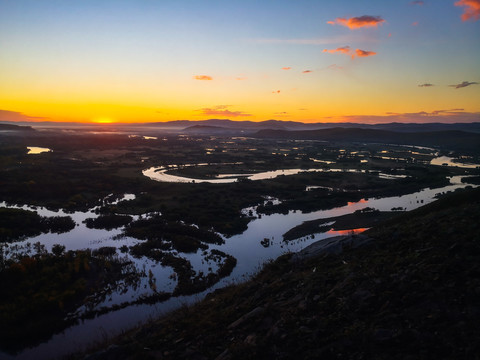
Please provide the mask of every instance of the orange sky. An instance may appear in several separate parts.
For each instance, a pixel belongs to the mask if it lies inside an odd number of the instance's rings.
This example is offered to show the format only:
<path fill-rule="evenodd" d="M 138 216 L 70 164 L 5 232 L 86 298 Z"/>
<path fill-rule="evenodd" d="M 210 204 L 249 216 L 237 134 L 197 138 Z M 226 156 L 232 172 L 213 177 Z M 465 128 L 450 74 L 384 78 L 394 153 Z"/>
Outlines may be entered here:
<path fill-rule="evenodd" d="M 116 2 L 110 1 L 72 0 L 59 7 L 56 1 L 0 0 L 0 121 L 18 121 L 143 122 L 219 118 L 258 121 L 272 119 L 311 122 L 387 122 L 396 121 L 429 122 L 435 121 L 454 122 L 480 121 L 480 45 L 480 0 L 452 0 L 397 2 L 374 1 L 364 2 L 352 1 L 334 2 L 306 0 L 296 1 L 199 1 L 153 2 L 145 0 Z"/>

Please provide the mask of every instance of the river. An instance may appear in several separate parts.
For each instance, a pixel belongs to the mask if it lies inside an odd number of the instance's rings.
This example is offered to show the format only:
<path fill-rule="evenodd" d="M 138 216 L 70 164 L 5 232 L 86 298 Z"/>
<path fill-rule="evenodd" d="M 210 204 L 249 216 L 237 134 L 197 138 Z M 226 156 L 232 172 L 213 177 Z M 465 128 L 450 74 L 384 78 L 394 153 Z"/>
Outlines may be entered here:
<path fill-rule="evenodd" d="M 317 241 L 343 233 L 332 231 L 291 241 L 287 243 L 282 241 L 282 235 L 291 228 L 309 220 L 344 215 L 366 207 L 370 207 L 387 212 L 394 207 L 401 207 L 407 210 L 411 210 L 435 200 L 435 194 L 451 191 L 469 185 L 461 182 L 461 176 L 455 176 L 450 179 L 450 185 L 435 189 L 426 189 L 407 195 L 374 199 L 363 199 L 341 207 L 308 213 L 297 211 L 291 211 L 287 214 L 275 214 L 258 217 L 249 223 L 247 229 L 241 234 L 228 238 L 223 245 L 209 245 L 209 249 L 218 249 L 237 258 L 237 264 L 230 276 L 223 279 L 209 289 L 196 295 L 171 298 L 167 301 L 153 305 L 134 305 L 81 322 L 54 336 L 48 341 L 33 348 L 26 349 L 16 356 L 10 356 L 0 352 L 0 359 L 49 359 L 80 350 L 91 344 L 105 339 L 153 318 L 157 317 L 184 304 L 190 304 L 203 298 L 207 293 L 230 284 L 245 280 L 260 270 L 262 264 L 287 252 L 296 252 Z M 67 234 L 44 234 L 15 244 L 20 247 L 39 241 L 50 250 L 53 244 L 58 243 L 66 246 L 67 250 L 113 246 L 132 245 L 140 240 L 129 238 L 113 239 L 121 232 L 121 228 L 112 231 L 89 229 L 81 222 L 87 218 L 96 216 L 93 209 L 86 213 L 80 212 L 66 215 L 63 211 L 53 212 L 37 207 L 36 211 L 45 216 L 61 216 L 70 215 L 77 223 L 76 228 Z M 176 282 L 170 278 L 173 270 L 146 258 L 138 259 L 122 254 L 133 260 L 139 266 L 151 270 L 157 280 L 157 288 L 161 291 L 172 291 Z M 103 304 L 110 305 L 134 298 L 150 291 L 146 285 L 149 280 L 145 279 L 137 290 L 130 289 L 126 294 L 112 294 L 111 299 Z M 195 254 L 179 254 L 189 260 L 196 271 L 203 271 L 214 264 L 206 264 L 200 251 Z M 266 238 L 270 239 L 270 246 L 265 247 L 259 242 Z M 255 208 L 251 208 L 252 212 L 255 216 Z M 4 202 L 0 206 L 7 206 Z"/>

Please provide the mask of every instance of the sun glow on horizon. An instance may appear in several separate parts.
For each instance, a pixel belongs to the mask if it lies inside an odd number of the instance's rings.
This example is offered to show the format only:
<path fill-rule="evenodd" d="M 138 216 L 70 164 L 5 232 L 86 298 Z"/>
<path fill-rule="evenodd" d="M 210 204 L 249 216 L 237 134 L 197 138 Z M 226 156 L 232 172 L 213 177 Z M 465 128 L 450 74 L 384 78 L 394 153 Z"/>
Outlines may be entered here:
<path fill-rule="evenodd" d="M 112 118 L 106 117 L 97 117 L 92 120 L 92 122 L 100 124 L 110 124 L 115 122 Z"/>

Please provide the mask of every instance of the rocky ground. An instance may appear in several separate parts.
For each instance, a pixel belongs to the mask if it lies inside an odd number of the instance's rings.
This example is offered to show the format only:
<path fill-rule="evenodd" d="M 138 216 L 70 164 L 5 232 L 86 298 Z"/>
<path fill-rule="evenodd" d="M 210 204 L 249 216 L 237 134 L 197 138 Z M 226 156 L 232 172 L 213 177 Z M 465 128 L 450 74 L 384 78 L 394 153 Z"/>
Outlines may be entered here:
<path fill-rule="evenodd" d="M 436 202 L 400 216 L 370 230 L 360 237 L 342 238 L 330 242 L 329 246 L 319 246 L 294 256 L 288 254 L 269 264 L 254 278 L 248 282 L 216 291 L 194 306 L 181 308 L 167 316 L 121 336 L 87 355 L 78 353 L 74 358 L 99 359 L 290 359 L 480 359 L 480 353 L 480 190 L 476 189 L 450 195 Z"/>

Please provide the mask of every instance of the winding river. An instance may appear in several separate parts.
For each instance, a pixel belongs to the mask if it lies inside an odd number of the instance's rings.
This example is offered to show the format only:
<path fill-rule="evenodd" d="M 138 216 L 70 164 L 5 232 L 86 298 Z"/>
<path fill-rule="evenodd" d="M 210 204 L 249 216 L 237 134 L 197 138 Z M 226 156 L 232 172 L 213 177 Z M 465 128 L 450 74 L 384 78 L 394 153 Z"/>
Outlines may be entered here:
<path fill-rule="evenodd" d="M 385 211 L 399 206 L 409 211 L 434 200 L 436 194 L 455 190 L 470 185 L 461 182 L 461 176 L 450 177 L 450 184 L 442 188 L 432 189 L 427 188 L 412 194 L 374 199 L 363 199 L 338 208 L 308 213 L 297 211 L 291 211 L 287 214 L 277 214 L 257 216 L 254 208 L 244 209 L 245 213 L 251 211 L 257 218 L 250 222 L 247 229 L 241 234 L 228 238 L 223 245 L 209 245 L 209 249 L 218 249 L 237 258 L 237 264 L 230 276 L 226 277 L 209 289 L 196 295 L 171 298 L 164 302 L 152 305 L 134 305 L 81 322 L 52 337 L 49 341 L 34 348 L 26 349 L 15 357 L 0 352 L 0 359 L 47 359 L 64 355 L 83 348 L 87 345 L 118 333 L 148 320 L 159 316 L 184 304 L 190 304 L 201 299 L 214 289 L 247 279 L 258 271 L 265 262 L 287 252 L 296 252 L 316 241 L 341 234 L 342 232 L 332 231 L 303 238 L 286 243 L 282 241 L 282 234 L 305 221 L 342 215 L 367 207 Z M 65 234 L 43 234 L 9 246 L 25 247 L 29 243 L 41 242 L 50 251 L 53 244 L 58 243 L 66 246 L 67 250 L 113 246 L 118 248 L 124 245 L 130 246 L 140 241 L 127 237 L 115 238 L 123 229 L 115 229 L 111 231 L 92 229 L 87 228 L 82 221 L 90 217 L 96 217 L 95 209 L 85 212 L 76 212 L 68 215 L 62 211 L 54 212 L 41 208 L 34 208 L 42 216 L 72 216 L 77 224 L 75 229 Z M 129 257 L 139 268 L 150 269 L 156 279 L 158 291 L 172 291 L 176 284 L 171 277 L 173 270 L 146 258 L 136 259 L 127 254 L 122 254 L 118 255 Z M 150 291 L 147 285 L 148 279 L 145 278 L 137 289 L 130 289 L 125 293 L 114 293 L 102 305 L 110 305 L 133 299 Z M 210 267 L 215 268 L 215 263 L 205 262 L 200 251 L 194 254 L 179 254 L 189 260 L 196 271 L 205 271 Z M 168 175 L 152 168 L 144 171 L 145 176 L 156 174 Z M 284 174 L 287 170 L 262 173 L 262 177 Z M 265 247 L 259 242 L 266 238 L 270 239 L 270 246 Z M 226 179 L 215 179 L 229 182 L 236 181 L 234 177 Z M 290 169 L 292 173 L 306 170 Z M 133 195 L 127 195 L 125 199 L 131 199 Z M 4 202 L 0 206 L 7 206 Z"/>

